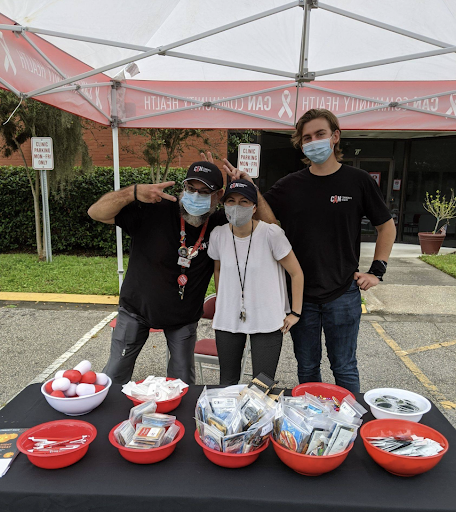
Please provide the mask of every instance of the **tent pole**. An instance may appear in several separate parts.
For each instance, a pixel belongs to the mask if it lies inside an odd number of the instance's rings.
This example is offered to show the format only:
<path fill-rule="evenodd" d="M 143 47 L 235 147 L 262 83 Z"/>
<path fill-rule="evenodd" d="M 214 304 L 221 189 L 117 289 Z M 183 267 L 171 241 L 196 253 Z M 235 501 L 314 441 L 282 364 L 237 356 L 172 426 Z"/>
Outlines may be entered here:
<path fill-rule="evenodd" d="M 119 157 L 118 123 L 117 108 L 117 89 L 120 84 L 116 82 L 112 85 L 111 94 L 111 113 L 112 121 L 111 125 L 112 129 L 113 151 L 114 184 L 114 190 L 120 190 Z M 123 280 L 123 258 L 122 235 L 122 231 L 120 227 L 116 225 L 116 247 L 118 268 L 119 290 L 119 294 L 121 289 Z"/>
<path fill-rule="evenodd" d="M 310 26 L 310 14 L 311 8 L 315 7 L 313 3 L 311 3 L 307 0 L 303 6 L 303 19 L 301 41 L 299 68 L 297 76 L 295 109 L 294 116 L 294 126 L 297 122 L 297 117 L 299 97 L 299 91 L 301 86 L 301 82 L 304 78 L 304 75 L 308 76 L 308 60 L 309 48 Z"/>

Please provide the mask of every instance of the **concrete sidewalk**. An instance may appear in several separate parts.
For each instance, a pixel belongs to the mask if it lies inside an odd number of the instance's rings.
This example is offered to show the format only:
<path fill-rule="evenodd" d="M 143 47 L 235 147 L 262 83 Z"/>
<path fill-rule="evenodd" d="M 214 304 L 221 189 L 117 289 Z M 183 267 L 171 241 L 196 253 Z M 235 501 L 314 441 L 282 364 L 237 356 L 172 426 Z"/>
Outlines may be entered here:
<path fill-rule="evenodd" d="M 420 260 L 421 250 L 419 245 L 395 244 L 388 265 L 388 269 L 383 283 L 362 293 L 366 301 L 366 306 L 369 313 L 412 315 L 456 315 L 456 279 L 448 275 Z M 365 271 L 369 267 L 374 255 L 375 243 L 363 243 L 361 249 L 360 269 Z M 440 255 L 455 252 L 455 248 L 441 248 Z"/>

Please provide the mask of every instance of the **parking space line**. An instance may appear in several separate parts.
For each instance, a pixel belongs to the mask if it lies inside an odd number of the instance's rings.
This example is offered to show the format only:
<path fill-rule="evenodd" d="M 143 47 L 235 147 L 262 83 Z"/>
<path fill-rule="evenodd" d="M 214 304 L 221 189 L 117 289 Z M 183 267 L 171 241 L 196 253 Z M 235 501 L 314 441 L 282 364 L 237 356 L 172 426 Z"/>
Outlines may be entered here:
<path fill-rule="evenodd" d="M 377 322 L 371 322 L 371 324 L 379 335 L 402 361 L 405 365 L 426 388 L 429 392 L 438 402 L 444 409 L 456 409 L 456 403 L 449 401 L 420 369 L 408 356 L 408 353 L 401 348 L 386 332 Z"/>
<path fill-rule="evenodd" d="M 83 336 L 68 350 L 51 363 L 50 365 L 25 386 L 46 381 L 61 365 L 77 352 L 92 338 L 112 320 L 117 314 L 117 310 L 106 317 Z M 15 398 L 22 390 L 21 390 L 8 400 L 3 406 L 5 405 Z"/>
<path fill-rule="evenodd" d="M 456 344 L 456 340 L 452 340 L 452 341 L 443 342 L 439 342 L 431 345 L 425 346 L 420 347 L 408 350 L 404 350 L 403 353 L 405 355 L 413 354 L 426 351 L 451 346 Z"/>

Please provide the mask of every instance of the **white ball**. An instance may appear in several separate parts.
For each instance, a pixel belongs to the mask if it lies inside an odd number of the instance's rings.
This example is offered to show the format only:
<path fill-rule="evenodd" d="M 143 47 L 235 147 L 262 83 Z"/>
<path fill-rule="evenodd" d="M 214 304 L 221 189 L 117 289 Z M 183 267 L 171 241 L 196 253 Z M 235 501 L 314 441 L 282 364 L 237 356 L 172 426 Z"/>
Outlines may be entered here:
<path fill-rule="evenodd" d="M 87 360 L 82 360 L 78 365 L 74 367 L 74 370 L 77 370 L 83 375 L 90 370 L 91 370 L 91 363 Z"/>
<path fill-rule="evenodd" d="M 82 383 L 77 385 L 76 389 L 76 393 L 78 396 L 82 396 L 94 394 L 96 390 L 95 389 L 95 385 L 91 384 Z"/>
<path fill-rule="evenodd" d="M 52 389 L 55 391 L 59 390 L 61 391 L 65 391 L 70 388 L 71 383 L 69 379 L 64 377 L 60 377 L 62 378 L 55 379 L 52 383 Z"/>
<path fill-rule="evenodd" d="M 66 370 L 59 370 L 61 371 L 57 371 L 55 375 L 55 379 L 57 379 L 62 378 L 65 371 Z"/>
<path fill-rule="evenodd" d="M 65 391 L 65 394 L 67 397 L 71 397 L 76 396 L 77 393 L 76 392 L 77 384 L 73 383 L 71 383 L 69 388 Z"/>
<path fill-rule="evenodd" d="M 96 373 L 96 379 L 95 384 L 100 385 L 106 386 L 108 382 L 108 377 L 106 374 L 102 373 Z"/>

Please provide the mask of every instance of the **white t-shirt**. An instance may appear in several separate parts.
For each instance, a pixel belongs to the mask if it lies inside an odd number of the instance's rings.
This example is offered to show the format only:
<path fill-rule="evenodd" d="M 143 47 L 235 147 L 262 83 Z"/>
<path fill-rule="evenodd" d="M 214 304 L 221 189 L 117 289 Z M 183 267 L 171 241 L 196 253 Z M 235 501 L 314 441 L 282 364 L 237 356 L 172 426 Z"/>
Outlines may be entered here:
<path fill-rule="evenodd" d="M 247 266 L 244 291 L 244 305 L 246 313 L 246 321 L 240 321 L 241 303 L 242 299 L 240 282 L 230 223 L 215 227 L 210 236 L 208 254 L 213 260 L 220 260 L 220 274 L 213 328 L 234 333 L 240 332 L 248 334 L 274 332 L 282 327 L 286 313 L 290 311 L 284 268 L 277 262 L 289 254 L 292 248 L 282 229 L 275 224 L 268 224 L 260 221 L 253 233 Z M 235 236 L 235 240 L 240 273 L 243 281 L 250 236 L 239 238 Z"/>

